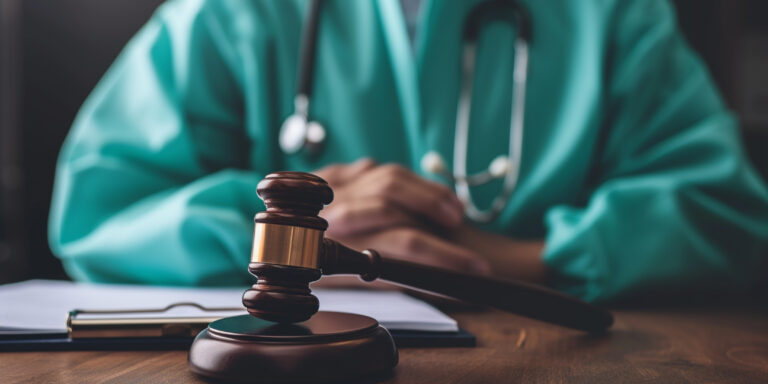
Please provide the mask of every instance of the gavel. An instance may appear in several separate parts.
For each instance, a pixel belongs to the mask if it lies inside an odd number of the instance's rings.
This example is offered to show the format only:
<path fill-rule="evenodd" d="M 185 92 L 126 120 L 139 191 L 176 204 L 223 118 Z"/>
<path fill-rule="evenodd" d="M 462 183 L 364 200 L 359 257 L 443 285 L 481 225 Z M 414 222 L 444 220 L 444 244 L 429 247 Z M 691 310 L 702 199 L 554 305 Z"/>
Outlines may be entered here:
<path fill-rule="evenodd" d="M 257 185 L 257 192 L 265 204 L 267 210 L 256 214 L 251 262 L 247 270 L 259 279 L 243 296 L 243 303 L 252 316 L 279 323 L 294 323 L 307 320 L 318 311 L 319 301 L 311 292 L 309 284 L 324 275 L 343 274 L 355 274 L 365 281 L 380 279 L 474 303 L 486 305 L 538 320 L 592 333 L 603 332 L 613 324 L 613 318 L 610 313 L 580 300 L 553 290 L 522 282 L 458 272 L 390 258 L 370 249 L 358 252 L 323 236 L 329 223 L 317 215 L 323 207 L 333 201 L 333 191 L 323 179 L 312 174 L 297 172 L 277 172 L 269 175 Z"/>
<path fill-rule="evenodd" d="M 318 312 L 319 302 L 308 286 L 323 275 L 342 274 L 357 274 L 365 281 L 381 279 L 479 304 L 484 304 L 543 321 L 594 333 L 604 332 L 614 321 L 610 313 L 564 294 L 531 284 L 447 270 L 390 258 L 371 249 L 358 252 L 323 236 L 329 224 L 317 213 L 334 198 L 332 190 L 322 178 L 307 173 L 277 172 L 269 175 L 257 185 L 257 192 L 265 204 L 267 210 L 256 214 L 251 261 L 247 269 L 259 280 L 243 294 L 243 303 L 249 313 L 217 320 L 198 334 L 190 348 L 188 360 L 192 371 L 204 377 L 227 381 L 296 383 L 307 382 L 335 382 L 387 372 L 397 365 L 399 357 L 393 338 L 375 319 L 358 314 L 335 312 Z"/>

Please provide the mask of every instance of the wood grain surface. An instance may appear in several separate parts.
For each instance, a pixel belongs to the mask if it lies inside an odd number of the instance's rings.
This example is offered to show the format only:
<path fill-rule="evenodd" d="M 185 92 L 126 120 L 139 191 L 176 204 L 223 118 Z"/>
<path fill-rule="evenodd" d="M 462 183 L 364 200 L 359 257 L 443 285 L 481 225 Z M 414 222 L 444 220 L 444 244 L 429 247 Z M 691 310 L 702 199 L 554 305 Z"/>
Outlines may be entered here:
<path fill-rule="evenodd" d="M 399 383 L 486 383 L 539 382 L 610 383 L 628 382 L 737 383 L 768 383 L 768 310 L 753 306 L 749 308 L 670 309 L 615 310 L 616 324 L 608 335 L 596 337 L 496 311 L 451 313 L 463 327 L 478 336 L 477 348 L 404 348 L 400 350 L 400 364 L 389 377 L 371 378 L 370 382 Z M 204 382 L 187 370 L 187 353 L 182 351 L 110 352 L 34 352 L 0 353 L 0 383 L 189 383 Z"/>

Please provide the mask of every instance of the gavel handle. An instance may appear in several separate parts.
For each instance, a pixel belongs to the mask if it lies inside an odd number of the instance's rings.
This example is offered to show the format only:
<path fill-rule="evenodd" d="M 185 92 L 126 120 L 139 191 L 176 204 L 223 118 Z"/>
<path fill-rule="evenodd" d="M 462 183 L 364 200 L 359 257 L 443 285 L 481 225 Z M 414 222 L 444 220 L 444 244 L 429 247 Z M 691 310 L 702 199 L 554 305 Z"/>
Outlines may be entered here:
<path fill-rule="evenodd" d="M 613 323 L 613 316 L 609 312 L 565 294 L 539 286 L 516 281 L 456 272 L 449 270 L 383 257 L 373 250 L 358 252 L 330 239 L 324 239 L 322 270 L 324 274 L 359 274 L 363 280 L 370 281 L 380 278 L 386 280 L 470 302 L 486 305 L 538 320 L 592 333 L 605 332 Z"/>

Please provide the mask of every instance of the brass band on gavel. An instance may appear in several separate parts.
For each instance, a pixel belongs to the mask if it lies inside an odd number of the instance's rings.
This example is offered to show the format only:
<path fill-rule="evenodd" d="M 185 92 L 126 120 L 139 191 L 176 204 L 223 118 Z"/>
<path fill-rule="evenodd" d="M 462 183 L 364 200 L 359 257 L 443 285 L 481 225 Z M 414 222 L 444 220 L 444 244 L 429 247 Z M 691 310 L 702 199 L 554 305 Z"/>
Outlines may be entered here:
<path fill-rule="evenodd" d="M 257 222 L 255 226 L 251 262 L 275 264 L 297 267 L 320 269 L 319 255 L 324 231 L 304 227 L 262 223 Z"/>

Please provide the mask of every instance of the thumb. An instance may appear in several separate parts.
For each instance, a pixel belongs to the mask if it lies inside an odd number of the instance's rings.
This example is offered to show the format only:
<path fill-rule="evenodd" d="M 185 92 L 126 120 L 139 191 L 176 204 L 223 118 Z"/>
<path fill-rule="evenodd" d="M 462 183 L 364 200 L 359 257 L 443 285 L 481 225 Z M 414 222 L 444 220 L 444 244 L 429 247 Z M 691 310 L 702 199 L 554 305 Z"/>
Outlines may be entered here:
<path fill-rule="evenodd" d="M 325 167 L 312 173 L 324 179 L 330 184 L 332 188 L 338 187 L 358 177 L 367 171 L 375 167 L 376 163 L 369 158 L 361 158 L 352 163 L 346 164 L 334 164 Z"/>

